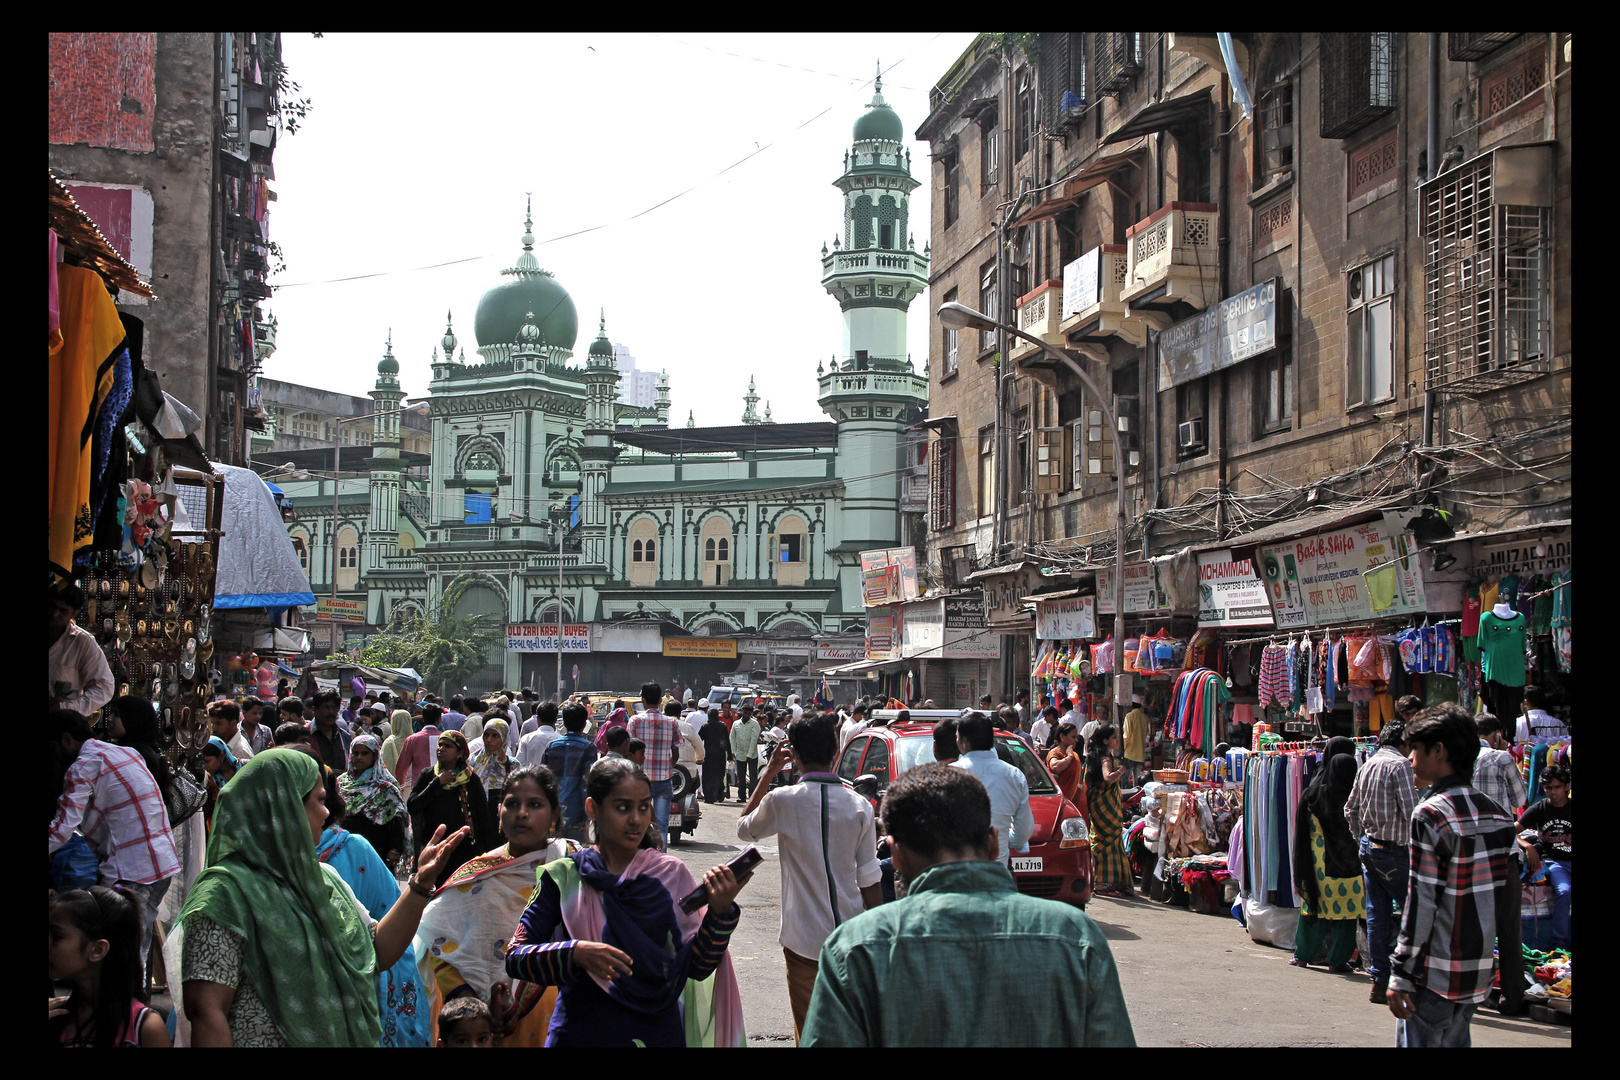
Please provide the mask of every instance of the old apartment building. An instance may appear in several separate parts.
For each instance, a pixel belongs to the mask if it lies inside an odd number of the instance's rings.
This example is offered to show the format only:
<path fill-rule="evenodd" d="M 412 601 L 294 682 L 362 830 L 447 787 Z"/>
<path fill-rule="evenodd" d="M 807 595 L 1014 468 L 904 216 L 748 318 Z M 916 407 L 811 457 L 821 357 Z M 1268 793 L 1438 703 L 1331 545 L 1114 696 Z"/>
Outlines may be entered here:
<path fill-rule="evenodd" d="M 931 305 L 957 301 L 1069 352 L 1117 407 L 1115 426 L 1066 363 L 1003 333 L 932 326 L 930 345 L 930 496 L 925 578 L 943 589 L 984 588 L 990 622 L 1003 633 L 1001 691 L 1026 683 L 1037 642 L 1026 594 L 1055 588 L 1086 592 L 1094 569 L 1113 565 L 1115 484 L 1122 468 L 1127 496 L 1126 562 L 1223 547 L 1245 560 L 1258 545 L 1399 510 L 1425 548 L 1431 612 L 1456 608 L 1479 552 L 1458 545 L 1514 535 L 1566 543 L 1571 504 L 1570 34 L 1232 33 L 1227 56 L 1216 34 L 1076 32 L 981 36 L 937 83 L 919 135 L 932 149 Z"/>

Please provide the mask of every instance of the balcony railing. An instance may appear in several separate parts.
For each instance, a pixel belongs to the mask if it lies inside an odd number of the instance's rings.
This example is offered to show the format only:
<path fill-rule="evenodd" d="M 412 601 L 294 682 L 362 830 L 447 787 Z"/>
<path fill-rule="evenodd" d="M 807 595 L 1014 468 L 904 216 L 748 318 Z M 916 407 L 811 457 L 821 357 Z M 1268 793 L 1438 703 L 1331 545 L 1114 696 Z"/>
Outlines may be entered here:
<path fill-rule="evenodd" d="M 1063 286 L 1059 281 L 1049 280 L 1017 300 L 1017 324 L 1019 329 L 1052 345 L 1063 345 L 1063 338 L 1059 331 Z M 1015 338 L 1009 345 L 1010 360 L 1016 362 L 1024 357 L 1041 351 L 1037 346 Z"/>
<path fill-rule="evenodd" d="M 1152 299 L 1164 302 L 1181 300 L 1201 309 L 1208 307 L 1217 290 L 1217 208 L 1214 204 L 1172 202 L 1127 230 L 1128 267 L 1127 281 L 1119 297 L 1128 303 L 1162 288 L 1163 292 Z"/>
<path fill-rule="evenodd" d="M 929 258 L 914 252 L 902 252 L 885 249 L 834 250 L 823 258 L 824 279 L 837 273 L 883 271 L 911 274 L 926 278 L 929 271 Z"/>

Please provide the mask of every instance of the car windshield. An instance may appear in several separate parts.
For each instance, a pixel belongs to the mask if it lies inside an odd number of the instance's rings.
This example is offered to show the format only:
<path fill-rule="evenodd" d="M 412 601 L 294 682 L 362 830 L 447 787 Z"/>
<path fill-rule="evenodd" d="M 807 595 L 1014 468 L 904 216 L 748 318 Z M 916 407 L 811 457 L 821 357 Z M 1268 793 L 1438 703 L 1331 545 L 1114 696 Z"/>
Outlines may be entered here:
<path fill-rule="evenodd" d="M 1058 790 L 1039 758 L 1023 741 L 1015 736 L 998 734 L 995 738 L 995 745 L 998 757 L 1003 761 L 1020 769 L 1027 778 L 1030 795 L 1041 795 L 1056 794 Z"/>
<path fill-rule="evenodd" d="M 919 765 L 930 763 L 936 760 L 933 748 L 933 737 L 931 731 L 915 735 L 902 737 L 895 739 L 895 753 L 896 759 L 895 776 Z"/>

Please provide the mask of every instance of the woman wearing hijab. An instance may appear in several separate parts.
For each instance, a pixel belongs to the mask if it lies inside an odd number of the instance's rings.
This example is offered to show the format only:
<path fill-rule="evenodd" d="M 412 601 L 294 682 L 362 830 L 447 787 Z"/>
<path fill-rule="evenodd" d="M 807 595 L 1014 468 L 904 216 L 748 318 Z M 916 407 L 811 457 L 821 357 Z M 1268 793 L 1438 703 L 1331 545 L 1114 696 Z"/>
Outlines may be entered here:
<path fill-rule="evenodd" d="M 459 731 L 445 731 L 438 736 L 437 761 L 432 771 L 425 771 L 418 777 L 407 803 L 413 834 L 421 839 L 431 836 L 439 825 L 451 829 L 469 828 L 470 833 L 443 864 L 432 884 L 436 889 L 458 868 L 476 855 L 493 847 L 498 839 L 482 784 L 469 765 L 468 742 Z"/>
<path fill-rule="evenodd" d="M 327 816 L 327 791 L 318 762 L 306 752 L 283 747 L 255 755 L 222 792 L 209 848 L 208 867 L 195 882 L 166 951 L 183 984 L 183 1040 L 198 1046 L 272 1046 L 369 1047 L 378 1045 L 382 1030 L 375 982 L 377 970 L 392 967 L 407 950 L 431 891 L 425 882 L 439 871 L 453 849 L 465 840 L 465 832 L 439 833 L 424 848 L 417 874 L 380 921 L 374 920 L 334 869 L 321 863 L 315 854 Z"/>
<path fill-rule="evenodd" d="M 422 725 L 419 719 L 413 720 L 411 714 L 404 709 L 393 710 L 391 718 L 389 735 L 382 741 L 379 753 L 379 763 L 390 775 L 398 777 L 397 764 L 407 738 Z"/>
<path fill-rule="evenodd" d="M 510 751 L 509 726 L 508 721 L 498 718 L 487 719 L 478 747 L 473 750 L 470 760 L 471 767 L 478 777 L 486 793 L 492 818 L 498 816 L 502 798 L 509 774 L 518 767 L 518 762 Z"/>
<path fill-rule="evenodd" d="M 347 807 L 347 814 L 342 823 L 344 830 L 366 838 L 392 873 L 405 849 L 405 822 L 407 814 L 403 796 L 398 783 L 378 762 L 380 744 L 373 735 L 355 737 L 351 745 L 349 768 L 338 778 L 338 786 Z"/>
<path fill-rule="evenodd" d="M 422 918 L 417 949 L 423 960 L 423 980 L 432 1001 L 427 1015 L 437 1017 L 443 1002 L 471 994 L 488 1004 L 501 1047 L 544 1047 L 558 989 L 508 978 L 504 964 L 504 950 L 536 889 L 537 874 L 544 865 L 580 850 L 580 844 L 557 836 L 561 815 L 557 780 L 545 766 L 524 766 L 510 774 L 498 817 L 505 843 L 461 866 L 436 894 Z"/>
<path fill-rule="evenodd" d="M 216 736 L 211 736 L 201 751 L 201 759 L 205 772 L 205 788 L 208 796 L 204 809 L 205 824 L 211 829 L 218 797 L 225 786 L 237 773 L 241 767 L 240 763 L 230 752 L 225 742 Z"/>
<path fill-rule="evenodd" d="M 537 888 L 505 950 L 505 973 L 511 977 L 560 988 L 546 1046 L 745 1046 L 740 999 L 727 947 L 741 914 L 733 900 L 749 875 L 737 878 L 728 866 L 717 866 L 704 875 L 710 902 L 687 915 L 675 902 L 697 886 L 684 862 L 646 845 L 652 820 L 652 794 L 646 775 L 631 761 L 616 758 L 597 761 L 588 775 L 586 810 L 593 826 L 595 845 L 544 865 Z"/>
<path fill-rule="evenodd" d="M 1328 945 L 1326 963 L 1328 972 L 1338 974 L 1351 972 L 1350 959 L 1355 949 L 1357 920 L 1365 917 L 1362 875 L 1356 840 L 1352 837 L 1343 811 L 1357 772 L 1352 739 L 1337 736 L 1328 741 L 1322 761 L 1302 793 L 1297 810 L 1293 856 L 1295 887 L 1302 898 L 1292 966 L 1305 967 L 1318 960 L 1325 939 Z"/>

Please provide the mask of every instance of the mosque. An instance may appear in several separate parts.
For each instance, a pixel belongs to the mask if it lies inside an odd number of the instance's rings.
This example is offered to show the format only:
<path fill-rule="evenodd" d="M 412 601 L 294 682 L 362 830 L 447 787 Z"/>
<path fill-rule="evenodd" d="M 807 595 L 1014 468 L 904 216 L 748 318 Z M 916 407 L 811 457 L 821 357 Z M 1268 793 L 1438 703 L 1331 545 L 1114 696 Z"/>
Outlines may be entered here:
<path fill-rule="evenodd" d="M 929 259 L 910 239 L 908 200 L 915 187 L 902 121 L 882 98 L 881 84 L 856 124 L 838 186 L 845 196 L 842 235 L 822 251 L 823 285 L 844 313 L 841 352 L 814 372 L 824 422 L 776 423 L 758 412 L 752 376 L 739 424 L 716 427 L 671 426 L 667 375 L 651 409 L 619 402 L 617 369 L 604 311 L 581 363 L 576 361 L 579 314 L 562 282 L 535 259 L 532 216 L 524 225 L 521 253 L 476 305 L 474 359 L 450 324 L 436 347 L 427 395 L 425 453 L 403 450 L 399 412 L 406 398 L 391 345 L 377 366 L 369 444 L 367 492 L 341 493 L 334 520 L 330 486 L 300 491 L 290 529 L 320 596 L 330 587 L 334 551 L 339 602 L 376 629 L 453 591 L 458 613 L 495 615 L 515 637 L 468 686 L 534 685 L 549 692 L 557 656 L 522 639 L 561 617 L 564 633 L 564 689 L 634 689 L 647 677 L 694 684 L 751 666 L 751 656 L 781 643 L 786 668 L 814 660 L 814 642 L 856 642 L 864 624 L 858 553 L 913 541 L 900 518 L 908 461 L 907 428 L 926 406 L 928 379 L 907 357 L 906 309 L 927 287 Z"/>

